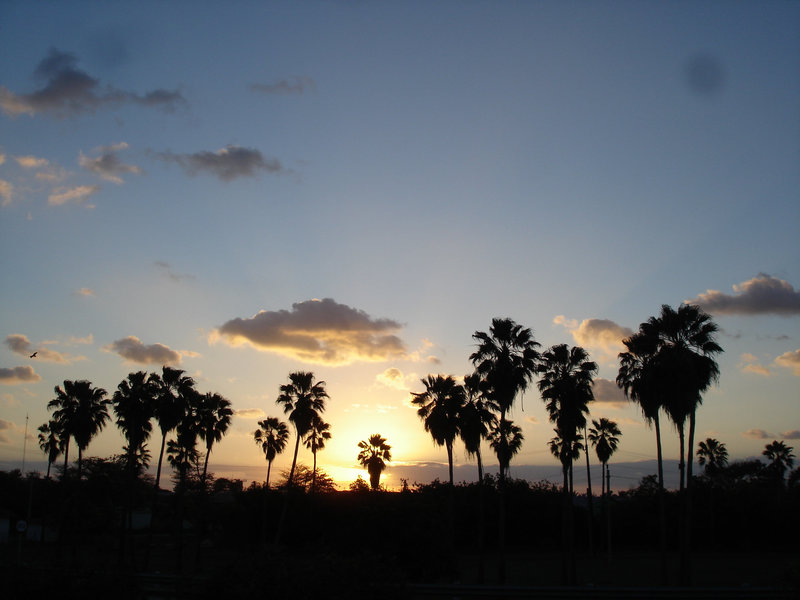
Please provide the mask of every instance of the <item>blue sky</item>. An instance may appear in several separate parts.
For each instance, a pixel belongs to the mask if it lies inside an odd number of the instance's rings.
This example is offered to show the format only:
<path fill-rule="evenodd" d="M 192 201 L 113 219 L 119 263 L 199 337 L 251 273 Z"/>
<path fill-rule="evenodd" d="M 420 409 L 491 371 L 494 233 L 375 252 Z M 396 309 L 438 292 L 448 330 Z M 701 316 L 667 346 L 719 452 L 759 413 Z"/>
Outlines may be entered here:
<path fill-rule="evenodd" d="M 800 9 L 796 3 L 685 2 L 311 2 L 35 3 L 9 1 L 0 5 L 0 303 L 0 462 L 12 466 L 21 461 L 25 414 L 32 429 L 48 419 L 46 405 L 63 379 L 87 379 L 110 391 L 132 370 L 157 370 L 166 360 L 195 377 L 199 389 L 226 395 L 238 412 L 231 432 L 212 453 L 211 464 L 261 468 L 263 459 L 251 438 L 258 418 L 279 414 L 273 400 L 289 372 L 309 369 L 328 383 L 333 439 L 319 461 L 340 482 L 355 479 L 356 442 L 380 431 L 392 444 L 397 465 L 389 478 L 444 476 L 445 452 L 434 447 L 407 401 L 427 373 L 467 374 L 474 330 L 487 330 L 492 317 L 509 317 L 532 329 L 541 345 L 582 344 L 601 366 L 593 415 L 619 420 L 624 437 L 617 460 L 630 463 L 655 457 L 653 434 L 612 387 L 621 339 L 666 304 L 697 301 L 721 326 L 720 384 L 707 394 L 698 417 L 699 439 L 711 434 L 727 444 L 733 458 L 755 456 L 771 439 L 800 439 L 800 169 Z M 516 465 L 556 466 L 545 445 L 553 433 L 536 390 L 531 389 L 513 415 L 527 437 Z M 88 454 L 111 455 L 123 445 L 112 427 L 91 445 Z M 666 452 L 677 456 L 677 436 L 670 434 Z M 29 442 L 28 460 L 41 458 Z"/>

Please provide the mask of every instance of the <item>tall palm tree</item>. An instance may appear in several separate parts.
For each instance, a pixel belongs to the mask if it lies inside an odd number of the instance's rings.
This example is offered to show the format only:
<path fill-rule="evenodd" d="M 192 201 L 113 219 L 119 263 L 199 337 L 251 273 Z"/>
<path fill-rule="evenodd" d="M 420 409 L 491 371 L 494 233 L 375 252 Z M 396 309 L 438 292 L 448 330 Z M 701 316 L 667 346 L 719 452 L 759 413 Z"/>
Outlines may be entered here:
<path fill-rule="evenodd" d="M 230 425 L 233 412 L 231 408 L 231 402 L 219 394 L 210 392 L 198 397 L 200 401 L 197 410 L 198 435 L 205 442 L 206 450 L 201 481 L 206 482 L 208 462 L 213 445 L 221 440 L 227 432 Z"/>
<path fill-rule="evenodd" d="M 104 427 L 110 417 L 107 407 L 109 401 L 106 397 L 106 389 L 93 387 L 91 382 L 85 380 L 75 381 L 64 380 L 64 389 L 56 385 L 55 392 L 57 397 L 48 403 L 48 409 L 54 409 L 53 417 L 59 424 L 65 436 L 71 436 L 75 441 L 78 448 L 78 478 L 82 473 L 82 461 L 83 453 L 91 441 Z M 66 469 L 67 445 L 65 452 L 65 475 Z"/>
<path fill-rule="evenodd" d="M 467 455 L 477 457 L 478 477 L 479 484 L 483 482 L 483 468 L 481 452 L 481 443 L 487 436 L 490 429 L 497 419 L 490 409 L 490 402 L 484 397 L 482 381 L 478 372 L 465 376 L 463 386 L 465 394 L 465 400 L 459 414 L 459 434 L 465 446 Z"/>
<path fill-rule="evenodd" d="M 370 479 L 370 486 L 373 491 L 380 490 L 380 477 L 382 473 L 387 467 L 386 462 L 391 461 L 391 447 L 383 437 L 379 434 L 372 434 L 366 441 L 362 440 L 358 444 L 360 451 L 357 457 L 358 462 L 367 469 Z"/>
<path fill-rule="evenodd" d="M 713 475 L 723 468 L 728 464 L 728 453 L 725 444 L 713 438 L 708 438 L 704 441 L 699 442 L 697 452 L 697 458 L 699 466 L 704 466 L 704 473 L 709 476 Z"/>
<path fill-rule="evenodd" d="M 619 439 L 622 435 L 618 425 L 615 421 L 603 417 L 598 420 L 592 420 L 592 426 L 589 430 L 588 439 L 592 446 L 594 446 L 598 459 L 601 463 L 601 483 L 605 487 L 606 473 L 608 468 L 607 464 L 611 457 L 618 447 Z M 608 490 L 603 487 L 601 493 L 604 499 Z"/>
<path fill-rule="evenodd" d="M 269 417 L 258 422 L 259 428 L 254 433 L 254 437 L 255 443 L 261 447 L 265 455 L 267 462 L 267 469 L 265 483 L 265 488 L 269 490 L 269 484 L 271 465 L 276 456 L 284 450 L 289 438 L 289 433 L 287 425 L 275 417 Z"/>
<path fill-rule="evenodd" d="M 121 430 L 127 442 L 127 468 L 135 473 L 137 464 L 137 454 L 144 446 L 152 430 L 151 420 L 153 416 L 157 388 L 155 379 L 143 371 L 128 374 L 126 379 L 120 382 L 112 398 L 113 408 L 116 418 L 116 424 Z"/>
<path fill-rule="evenodd" d="M 313 466 L 311 488 L 311 492 L 315 491 L 316 485 L 317 459 L 317 452 L 324 449 L 326 441 L 331 439 L 330 424 L 325 422 L 318 414 L 312 418 L 311 425 L 304 441 L 306 448 L 312 451 L 313 459 Z"/>
<path fill-rule="evenodd" d="M 289 375 L 289 382 L 280 386 L 280 394 L 275 403 L 283 406 L 284 413 L 288 415 L 289 421 L 294 425 L 296 432 L 296 440 L 293 459 L 287 482 L 287 486 L 291 487 L 297 460 L 300 440 L 310 430 L 313 418 L 325 411 L 325 402 L 329 397 L 325 389 L 325 381 L 319 381 L 315 382 L 313 372 L 294 372 Z"/>
<path fill-rule="evenodd" d="M 448 457 L 449 473 L 449 484 L 453 487 L 453 445 L 459 431 L 459 416 L 465 401 L 465 395 L 464 388 L 456 382 L 452 376 L 429 375 L 421 381 L 427 390 L 420 393 L 412 393 L 412 404 L 418 407 L 417 414 L 423 422 L 425 430 L 430 433 L 435 444 L 446 448 Z"/>
<path fill-rule="evenodd" d="M 38 439 L 39 446 L 48 458 L 48 464 L 46 478 L 50 480 L 50 473 L 52 465 L 64 449 L 64 442 L 60 433 L 58 421 L 52 420 L 38 427 L 39 434 Z"/>
<path fill-rule="evenodd" d="M 560 429 L 556 427 L 554 431 L 556 435 L 548 442 L 548 446 L 552 455 L 561 462 L 564 488 L 570 496 L 574 494 L 573 477 L 573 467 L 574 461 L 580 458 L 580 454 L 584 449 L 584 445 L 580 438 L 576 437 L 569 441 L 565 439 Z"/>
<path fill-rule="evenodd" d="M 160 377 L 156 374 L 152 375 L 154 382 L 157 387 L 157 395 L 154 410 L 154 415 L 161 431 L 162 437 L 157 469 L 157 473 L 154 488 L 158 491 L 167 435 L 178 427 L 187 413 L 190 399 L 196 393 L 194 380 L 182 370 L 164 366 Z"/>
<path fill-rule="evenodd" d="M 494 451 L 498 459 L 499 467 L 499 472 L 501 481 L 505 481 L 509 472 L 510 461 L 519 451 L 524 440 L 522 429 L 518 426 L 514 425 L 513 421 L 507 420 L 503 421 L 497 421 L 490 429 L 488 433 L 488 439 L 490 446 Z"/>
<path fill-rule="evenodd" d="M 539 356 L 537 349 L 539 345 L 535 340 L 531 329 L 525 328 L 508 318 L 494 318 L 488 334 L 477 330 L 472 336 L 478 343 L 478 348 L 469 357 L 479 374 L 484 378 L 491 393 L 492 400 L 497 404 L 501 421 L 505 420 L 506 413 L 512 408 L 517 395 L 525 391 L 534 374 Z"/>
<path fill-rule="evenodd" d="M 762 453 L 770 462 L 769 468 L 778 475 L 782 483 L 786 471 L 792 468 L 794 461 L 793 447 L 787 445 L 782 441 L 776 440 L 767 445 Z"/>

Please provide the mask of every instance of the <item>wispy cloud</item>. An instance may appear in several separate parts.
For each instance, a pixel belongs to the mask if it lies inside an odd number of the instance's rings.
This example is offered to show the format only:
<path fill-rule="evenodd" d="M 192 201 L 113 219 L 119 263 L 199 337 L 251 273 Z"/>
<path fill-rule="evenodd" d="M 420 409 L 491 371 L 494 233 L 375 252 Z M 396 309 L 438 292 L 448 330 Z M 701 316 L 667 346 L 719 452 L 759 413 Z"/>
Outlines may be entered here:
<path fill-rule="evenodd" d="M 171 349 L 165 345 L 158 343 L 148 345 L 144 344 L 135 336 L 129 336 L 124 338 L 117 340 L 104 347 L 103 350 L 115 353 L 122 357 L 126 360 L 132 362 L 142 364 L 177 365 L 181 363 L 181 357 L 180 353 Z"/>
<path fill-rule="evenodd" d="M 160 260 L 154 262 L 154 264 L 164 276 L 175 283 L 179 283 L 188 280 L 192 280 L 196 278 L 192 275 L 186 274 L 181 274 L 174 271 L 169 263 Z"/>
<path fill-rule="evenodd" d="M 65 204 L 71 201 L 75 201 L 77 203 L 81 203 L 99 191 L 100 186 L 96 185 L 82 185 L 70 188 L 63 187 L 55 188 L 48 198 L 48 204 L 52 206 L 56 206 Z"/>
<path fill-rule="evenodd" d="M 7 368 L 0 368 L 0 384 L 13 385 L 23 383 L 29 383 L 41 381 L 41 376 L 38 375 L 30 365 Z"/>
<path fill-rule="evenodd" d="M 269 94 L 301 94 L 307 91 L 315 91 L 316 87 L 314 81 L 310 77 L 300 76 L 277 80 L 271 83 L 255 83 L 249 85 L 249 90 Z"/>
<path fill-rule="evenodd" d="M 48 54 L 39 64 L 34 73 L 35 78 L 43 82 L 42 86 L 33 92 L 25 94 L 17 94 L 9 90 L 4 86 L 0 86 L 0 108 L 9 116 L 45 114 L 59 118 L 71 117 L 85 113 L 91 113 L 104 108 L 113 108 L 126 104 L 133 104 L 161 109 L 168 112 L 172 111 L 187 104 L 180 92 L 158 89 L 141 94 L 117 89 L 108 84 L 102 85 L 100 81 L 79 68 L 76 55 L 51 48 Z"/>
<path fill-rule="evenodd" d="M 779 366 L 791 369 L 794 375 L 800 376 L 800 349 L 796 350 L 783 353 L 775 359 L 775 364 Z"/>
<path fill-rule="evenodd" d="M 760 272 L 756 277 L 742 283 L 733 285 L 734 294 L 728 294 L 715 290 L 708 290 L 695 298 L 686 301 L 687 303 L 696 304 L 708 312 L 716 314 L 732 315 L 736 314 L 743 315 L 771 314 L 783 316 L 788 316 L 800 314 L 800 290 L 796 290 L 786 281 Z"/>
<path fill-rule="evenodd" d="M 743 432 L 742 436 L 748 437 L 754 439 L 770 439 L 775 437 L 774 435 L 762 429 L 754 428 Z"/>
<path fill-rule="evenodd" d="M 49 165 L 49 161 L 47 159 L 33 156 L 15 156 L 14 159 L 19 165 L 25 168 L 41 168 L 45 167 Z"/>
<path fill-rule="evenodd" d="M 210 174 L 225 182 L 241 177 L 254 177 L 260 172 L 275 174 L 286 171 L 278 160 L 273 158 L 265 158 L 259 150 L 230 145 L 215 152 L 203 151 L 190 154 L 175 154 L 169 151 L 154 153 L 155 157 L 165 162 L 178 164 L 186 172 L 191 175 L 204 174 Z"/>
<path fill-rule="evenodd" d="M 760 362 L 758 357 L 750 353 L 745 353 L 741 355 L 738 366 L 741 371 L 745 373 L 751 373 L 769 377 L 771 374 L 770 370 Z"/>
<path fill-rule="evenodd" d="M 130 174 L 139 175 L 143 171 L 137 166 L 125 164 L 119 157 L 119 152 L 128 148 L 128 144 L 124 142 L 108 146 L 103 146 L 95 149 L 100 155 L 94 158 L 87 157 L 81 152 L 79 158 L 79 165 L 85 169 L 95 174 L 103 179 L 119 185 L 123 183 L 122 175 Z"/>
<path fill-rule="evenodd" d="M 13 184 L 5 180 L 0 179 L 0 206 L 6 206 L 10 205 L 13 199 L 14 189 Z"/>
<path fill-rule="evenodd" d="M 363 311 L 328 299 L 313 300 L 292 304 L 292 310 L 262 311 L 249 318 L 236 318 L 226 322 L 212 333 L 210 342 L 220 339 L 233 346 L 247 344 L 259 350 L 277 353 L 310 363 L 340 365 L 361 361 L 377 362 L 406 357 L 406 346 L 395 333 L 403 327 L 395 321 L 388 319 L 374 319 Z"/>
<path fill-rule="evenodd" d="M 256 408 L 249 408 L 247 409 L 243 409 L 235 410 L 234 413 L 237 416 L 246 419 L 260 419 L 265 418 L 266 414 L 262 409 Z"/>
<path fill-rule="evenodd" d="M 82 296 L 89 297 L 95 297 L 95 293 L 92 289 L 84 287 L 79 289 L 75 292 L 75 293 Z"/>
<path fill-rule="evenodd" d="M 85 359 L 82 357 L 77 357 L 51 350 L 42 344 L 34 344 L 23 334 L 11 334 L 6 337 L 5 342 L 11 351 L 27 358 L 36 351 L 35 359 L 39 361 L 66 364 Z"/>

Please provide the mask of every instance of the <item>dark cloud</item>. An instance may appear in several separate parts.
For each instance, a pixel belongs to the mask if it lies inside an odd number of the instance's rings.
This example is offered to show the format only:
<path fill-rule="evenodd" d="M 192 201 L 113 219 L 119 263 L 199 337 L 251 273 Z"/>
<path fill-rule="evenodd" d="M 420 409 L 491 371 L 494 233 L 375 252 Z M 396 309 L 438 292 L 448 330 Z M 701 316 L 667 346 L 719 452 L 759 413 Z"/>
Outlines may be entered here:
<path fill-rule="evenodd" d="M 189 174 L 207 173 L 215 176 L 224 181 L 230 181 L 239 177 L 255 177 L 260 170 L 269 173 L 282 173 L 284 169 L 279 161 L 273 158 L 266 159 L 259 150 L 234 146 L 227 146 L 215 152 L 203 151 L 191 154 L 175 154 L 171 152 L 154 153 L 156 157 L 165 162 L 178 164 Z"/>
<path fill-rule="evenodd" d="M 34 73 L 35 77 L 43 83 L 42 87 L 29 94 L 16 94 L 4 87 L 0 87 L 0 107 L 7 115 L 14 116 L 22 114 L 48 114 L 59 118 L 70 117 L 85 113 L 92 113 L 101 108 L 113 108 L 127 103 L 158 108 L 170 112 L 187 103 L 180 92 L 159 89 L 147 92 L 143 95 L 116 89 L 109 85 L 101 86 L 100 81 L 77 67 L 78 59 L 74 54 L 51 48 L 48 54 L 39 64 Z"/>
<path fill-rule="evenodd" d="M 127 360 L 131 362 L 143 364 L 174 365 L 180 364 L 181 358 L 179 353 L 162 344 L 155 344 L 145 345 L 136 336 L 128 336 L 128 337 L 117 340 L 103 349 L 115 353 Z"/>
<path fill-rule="evenodd" d="M 154 265 L 162 272 L 162 274 L 170 280 L 176 283 L 180 283 L 187 280 L 192 280 L 196 278 L 192 275 L 175 273 L 170 264 L 164 261 L 154 261 Z"/>
<path fill-rule="evenodd" d="M 79 159 L 79 165 L 89 171 L 108 181 L 118 184 L 123 184 L 122 175 L 131 174 L 139 175 L 142 171 L 138 166 L 124 164 L 119 157 L 118 152 L 128 148 L 128 144 L 124 142 L 114 145 L 101 147 L 96 150 L 101 154 L 95 158 L 87 157 L 81 153 Z"/>
<path fill-rule="evenodd" d="M 4 384 L 11 385 L 23 383 L 36 382 L 40 381 L 41 377 L 37 374 L 31 366 L 16 366 L 18 367 L 6 368 L 0 368 L 0 384 Z"/>
<path fill-rule="evenodd" d="M 6 337 L 5 344 L 15 353 L 24 356 L 27 358 L 35 351 L 37 354 L 34 360 L 45 362 L 51 362 L 64 364 L 68 364 L 74 360 L 80 360 L 81 356 L 77 358 L 51 350 L 41 345 L 35 346 L 24 334 L 11 334 Z"/>
<path fill-rule="evenodd" d="M 625 397 L 622 391 L 614 381 L 602 378 L 596 378 L 592 384 L 592 388 L 595 404 L 598 408 L 603 407 L 614 409 L 621 409 L 630 403 Z"/>
<path fill-rule="evenodd" d="M 406 346 L 395 334 L 402 326 L 395 321 L 387 319 L 374 319 L 365 312 L 328 299 L 312 300 L 293 304 L 292 310 L 262 311 L 250 318 L 235 318 L 225 323 L 212 334 L 212 341 L 221 338 L 231 345 L 248 344 L 260 350 L 278 353 L 311 363 L 339 365 L 360 361 L 378 362 L 407 356 Z"/>
<path fill-rule="evenodd" d="M 255 83 L 250 85 L 249 88 L 252 91 L 270 94 L 301 94 L 307 91 L 312 91 L 316 90 L 314 81 L 308 77 L 293 77 L 291 78 L 279 80 L 272 83 L 266 84 Z"/>
<path fill-rule="evenodd" d="M 769 314 L 784 316 L 800 314 L 800 290 L 796 290 L 788 282 L 761 272 L 759 275 L 738 285 L 733 285 L 734 294 L 725 294 L 716 290 L 709 290 L 693 299 L 687 300 L 686 303 L 696 304 L 706 311 L 716 314 L 735 314 L 746 315 Z"/>
<path fill-rule="evenodd" d="M 789 431 L 781 432 L 780 437 L 784 439 L 796 440 L 800 439 L 800 430 L 793 430 Z"/>

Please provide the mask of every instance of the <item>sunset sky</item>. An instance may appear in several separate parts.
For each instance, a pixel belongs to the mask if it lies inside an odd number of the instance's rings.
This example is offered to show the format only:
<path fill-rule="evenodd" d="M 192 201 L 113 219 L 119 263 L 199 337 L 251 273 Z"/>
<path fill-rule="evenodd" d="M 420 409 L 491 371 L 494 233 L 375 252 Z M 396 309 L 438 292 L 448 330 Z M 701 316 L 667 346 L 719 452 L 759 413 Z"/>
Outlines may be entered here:
<path fill-rule="evenodd" d="M 196 378 L 198 390 L 221 393 L 237 410 L 230 432 L 211 454 L 210 471 L 249 480 L 263 477 L 265 460 L 251 438 L 258 419 L 282 414 L 274 402 L 290 371 L 309 370 L 327 383 L 333 437 L 318 463 L 343 486 L 357 477 L 357 442 L 380 432 L 394 448 L 387 484 L 446 477 L 446 452 L 434 446 L 408 400 L 427 373 L 466 375 L 475 330 L 488 330 L 492 317 L 509 317 L 532 330 L 541 345 L 582 344 L 600 366 L 591 416 L 618 420 L 624 436 L 612 472 L 621 488 L 636 484 L 642 472 L 634 463 L 655 459 L 654 434 L 614 385 L 620 341 L 666 304 L 696 301 L 721 327 L 720 382 L 706 394 L 698 416 L 698 440 L 712 435 L 727 444 L 732 460 L 758 456 L 766 443 L 779 438 L 800 449 L 800 4 L 793 2 L 197 2 L 5 2 L 0 9 L 0 470 L 21 467 L 26 414 L 30 434 L 50 417 L 45 406 L 65 379 L 87 379 L 112 393 L 128 373 L 172 364 Z M 526 442 L 511 467 L 512 476 L 560 478 L 546 444 L 554 434 L 534 385 L 510 416 L 523 427 Z M 113 424 L 89 446 L 88 456 L 120 453 L 123 441 Z M 458 443 L 459 479 L 475 479 L 475 469 Z M 25 459 L 40 469 L 43 456 L 31 435 Z M 677 434 L 666 428 L 665 455 L 677 459 Z M 272 470 L 290 465 L 288 449 Z M 484 460 L 496 468 L 497 460 L 486 446 Z"/>

